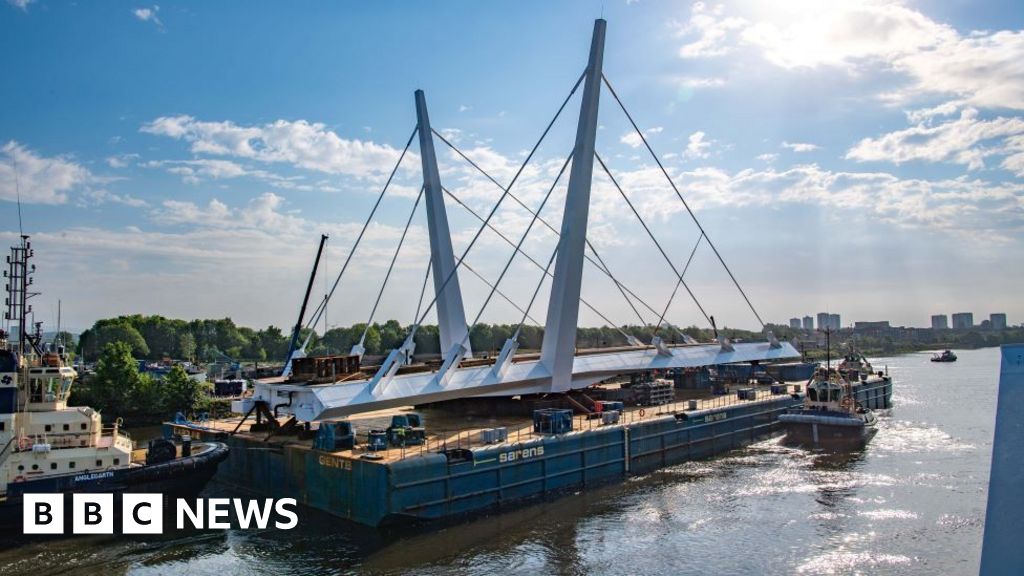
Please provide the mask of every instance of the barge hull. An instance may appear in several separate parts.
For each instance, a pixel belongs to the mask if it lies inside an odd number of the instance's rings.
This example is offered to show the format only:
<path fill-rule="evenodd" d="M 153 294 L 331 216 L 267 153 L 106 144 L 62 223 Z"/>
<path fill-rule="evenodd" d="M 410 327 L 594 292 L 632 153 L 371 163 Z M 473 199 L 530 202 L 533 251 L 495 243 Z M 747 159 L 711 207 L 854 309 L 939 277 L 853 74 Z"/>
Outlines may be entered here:
<path fill-rule="evenodd" d="M 712 409 L 669 414 L 623 424 L 610 425 L 558 435 L 536 436 L 516 442 L 487 446 L 461 452 L 463 459 L 427 451 L 395 461 L 376 461 L 313 450 L 310 444 L 265 442 L 253 435 L 216 433 L 231 449 L 231 457 L 220 466 L 215 481 L 275 498 L 291 497 L 308 506 L 360 524 L 374 526 L 457 517 L 513 506 L 525 501 L 620 481 L 629 476 L 645 474 L 667 466 L 717 455 L 782 431 L 779 415 L 802 404 L 802 396 L 784 394 Z M 891 397 L 891 381 L 880 379 L 855 385 L 855 393 L 863 404 L 885 409 Z M 191 429 L 192 437 L 208 437 L 213 432 Z"/>

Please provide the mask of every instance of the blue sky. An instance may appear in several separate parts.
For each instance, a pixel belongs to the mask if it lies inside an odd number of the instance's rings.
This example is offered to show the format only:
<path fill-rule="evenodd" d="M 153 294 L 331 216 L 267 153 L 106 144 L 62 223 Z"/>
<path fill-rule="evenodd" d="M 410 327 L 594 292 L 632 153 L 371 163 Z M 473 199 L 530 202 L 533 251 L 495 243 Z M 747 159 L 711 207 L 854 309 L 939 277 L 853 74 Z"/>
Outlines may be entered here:
<path fill-rule="evenodd" d="M 584 67 L 594 17 L 609 20 L 605 71 L 766 321 L 831 310 L 844 321 L 890 319 L 897 324 L 926 325 L 929 314 L 974 311 L 977 320 L 997 311 L 1020 323 L 1024 217 L 1024 14 L 1011 2 L 559 2 L 435 2 L 309 3 L 296 7 L 268 2 L 96 3 L 8 0 L 0 6 L 0 90 L 0 237 L 10 245 L 17 236 L 16 187 L 21 191 L 25 231 L 33 235 L 39 256 L 37 318 L 50 323 L 60 297 L 70 326 L 81 329 L 99 317 L 139 312 L 186 318 L 231 316 L 244 325 L 292 324 L 320 232 L 331 234 L 325 268 L 333 278 L 414 125 L 413 90 L 425 89 L 433 125 L 503 182 L 508 181 Z M 603 93 L 597 148 L 678 265 L 685 261 L 698 233 L 607 92 Z M 672 273 L 606 178 L 595 177 L 589 235 L 618 277 L 660 311 L 674 286 Z M 420 184 L 415 144 L 328 312 L 328 325 L 364 321 Z M 419 212 L 376 318 L 411 322 L 427 257 L 425 217 Z M 686 279 L 708 311 L 730 326 L 757 326 L 706 245 L 700 247 Z M 571 147 L 579 107 L 575 98 L 513 191 L 536 207 Z M 444 185 L 484 214 L 501 193 L 437 142 Z M 584 296 L 616 323 L 639 322 L 608 279 L 588 268 Z M 496 279 L 511 250 L 494 235 L 485 234 L 466 260 L 478 273 Z M 523 305 L 541 273 L 520 258 L 500 286 Z M 468 243 L 478 225 L 459 205 L 448 203 L 457 253 Z M 530 221 L 527 213 L 511 205 L 496 213 L 496 225 L 515 240 Z M 489 289 L 472 275 L 462 274 L 468 317 L 474 317 Z M 668 315 L 677 324 L 704 323 L 695 306 L 680 294 Z M 534 233 L 525 250 L 546 263 L 555 237 Z M 518 312 L 497 300 L 482 315 L 485 321 L 518 321 Z M 564 179 L 542 214 L 558 227 Z M 543 319 L 547 289 L 531 315 Z M 581 322 L 598 325 L 602 319 L 583 311 Z"/>

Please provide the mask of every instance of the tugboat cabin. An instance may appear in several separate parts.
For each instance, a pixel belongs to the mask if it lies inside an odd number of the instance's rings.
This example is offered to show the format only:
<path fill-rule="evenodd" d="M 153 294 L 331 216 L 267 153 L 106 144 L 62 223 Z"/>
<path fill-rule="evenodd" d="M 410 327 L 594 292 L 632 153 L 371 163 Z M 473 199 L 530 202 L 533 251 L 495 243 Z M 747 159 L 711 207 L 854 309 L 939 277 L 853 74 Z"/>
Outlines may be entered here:
<path fill-rule="evenodd" d="M 847 411 L 843 403 L 852 402 L 847 393 L 846 387 L 838 380 L 819 373 L 808 386 L 805 404 L 805 408 L 810 409 L 828 411 Z"/>

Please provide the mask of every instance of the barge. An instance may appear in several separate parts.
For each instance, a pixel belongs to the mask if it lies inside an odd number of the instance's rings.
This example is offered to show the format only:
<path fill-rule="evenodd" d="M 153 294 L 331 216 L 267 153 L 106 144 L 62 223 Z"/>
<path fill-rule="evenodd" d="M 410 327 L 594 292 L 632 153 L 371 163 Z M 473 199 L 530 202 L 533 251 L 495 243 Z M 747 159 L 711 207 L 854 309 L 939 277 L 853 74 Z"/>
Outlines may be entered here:
<path fill-rule="evenodd" d="M 530 501 L 615 482 L 692 460 L 712 457 L 781 432 L 780 415 L 803 404 L 802 385 L 757 387 L 742 400 L 738 396 L 691 398 L 656 407 L 625 407 L 616 425 L 582 415 L 573 416 L 572 431 L 560 434 L 536 433 L 529 418 L 510 416 L 472 421 L 432 407 L 422 410 L 428 431 L 423 444 L 372 451 L 365 444 L 339 451 L 315 450 L 312 431 L 297 430 L 287 434 L 269 432 L 239 419 L 212 421 L 200 426 L 187 423 L 168 423 L 165 432 L 225 442 L 231 449 L 231 457 L 220 466 L 215 481 L 273 498 L 290 497 L 305 505 L 360 524 L 377 527 L 387 525 L 454 518 L 515 507 Z M 892 381 L 886 376 L 855 383 L 851 390 L 858 403 L 878 410 L 891 407 Z M 384 427 L 392 418 L 413 408 L 363 414 L 349 420 L 361 432 Z M 483 439 L 496 425 L 506 427 L 506 441 L 487 444 Z"/>

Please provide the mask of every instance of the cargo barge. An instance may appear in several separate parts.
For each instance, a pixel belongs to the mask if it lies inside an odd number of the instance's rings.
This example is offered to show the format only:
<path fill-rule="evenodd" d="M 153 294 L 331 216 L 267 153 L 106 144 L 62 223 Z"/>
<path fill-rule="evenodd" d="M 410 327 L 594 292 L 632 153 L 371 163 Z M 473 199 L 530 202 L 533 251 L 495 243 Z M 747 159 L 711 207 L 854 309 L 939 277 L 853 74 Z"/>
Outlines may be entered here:
<path fill-rule="evenodd" d="M 299 430 L 289 435 L 251 430 L 251 421 L 225 420 L 198 425 L 185 423 L 167 424 L 167 432 L 223 441 L 231 448 L 231 458 L 220 466 L 215 481 L 270 497 L 292 497 L 305 505 L 360 524 L 374 526 L 446 519 L 499 510 L 534 500 L 614 482 L 687 461 L 712 457 L 781 432 L 778 416 L 804 402 L 800 385 L 746 388 L 746 398 L 706 396 L 653 407 L 625 407 L 617 424 L 602 424 L 601 420 L 578 415 L 572 418 L 572 431 L 556 434 L 534 432 L 533 421 L 520 417 L 492 418 L 477 426 L 434 408 L 422 409 L 429 433 L 421 445 L 370 451 L 365 444 L 350 449 L 333 451 L 315 449 L 314 431 Z M 892 381 L 887 377 L 873 377 L 853 385 L 856 401 L 875 410 L 891 406 Z M 407 410 L 388 410 L 352 418 L 362 438 L 364 429 L 382 428 L 394 416 Z M 506 440 L 490 444 L 483 441 L 495 424 L 504 425 Z"/>

